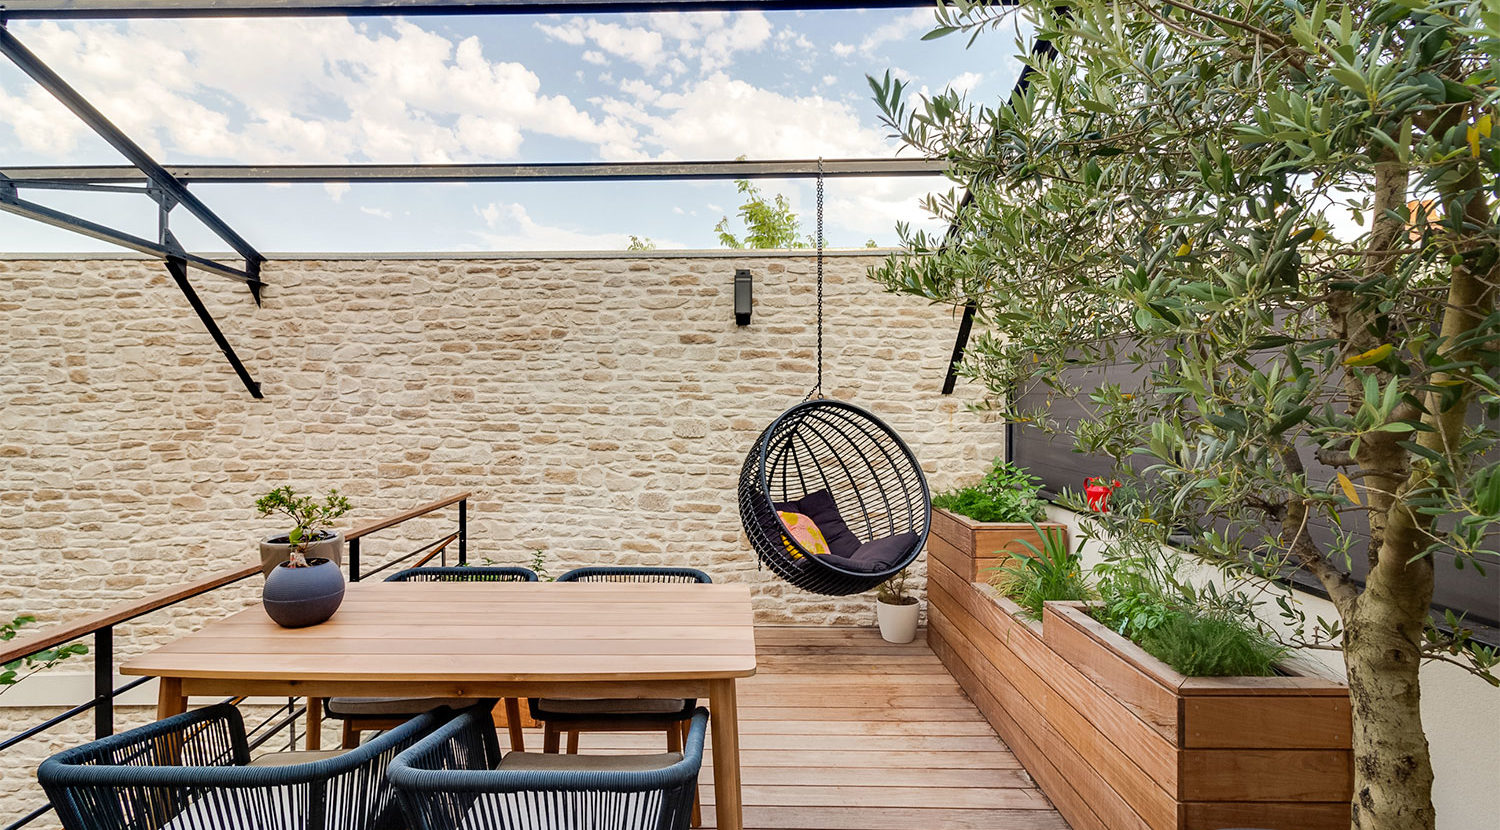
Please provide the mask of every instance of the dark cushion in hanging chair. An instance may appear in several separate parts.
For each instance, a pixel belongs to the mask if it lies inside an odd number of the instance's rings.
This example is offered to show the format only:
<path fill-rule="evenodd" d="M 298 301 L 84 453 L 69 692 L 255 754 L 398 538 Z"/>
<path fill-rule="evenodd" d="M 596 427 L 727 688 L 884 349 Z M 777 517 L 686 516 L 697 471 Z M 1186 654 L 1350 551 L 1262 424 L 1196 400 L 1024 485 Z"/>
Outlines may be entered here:
<path fill-rule="evenodd" d="M 746 457 L 738 484 L 742 525 L 761 562 L 793 585 L 814 593 L 837 596 L 870 590 L 914 561 L 925 544 L 931 516 L 930 496 L 924 476 L 913 454 L 890 427 L 862 408 L 833 400 L 813 400 L 797 404 L 780 415 L 759 437 Z M 813 555 L 788 535 L 777 509 L 787 509 L 807 515 L 820 527 L 833 554 Z"/>
<path fill-rule="evenodd" d="M 828 545 L 830 552 L 841 557 L 852 557 L 861 545 L 859 538 L 850 530 L 840 514 L 836 502 L 827 490 L 819 490 L 795 501 L 778 503 L 777 511 L 802 513 L 815 523 Z M 781 532 L 772 527 L 772 532 Z"/>

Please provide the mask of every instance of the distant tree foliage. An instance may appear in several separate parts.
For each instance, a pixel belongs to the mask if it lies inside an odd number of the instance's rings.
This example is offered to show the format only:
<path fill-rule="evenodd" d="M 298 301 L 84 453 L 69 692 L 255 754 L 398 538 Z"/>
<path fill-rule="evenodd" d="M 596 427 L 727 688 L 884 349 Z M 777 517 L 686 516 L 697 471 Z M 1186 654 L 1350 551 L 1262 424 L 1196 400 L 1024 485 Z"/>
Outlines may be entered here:
<path fill-rule="evenodd" d="M 632 234 L 627 249 L 629 251 L 652 251 L 657 249 L 656 243 L 648 237 L 643 237 Z"/>
<path fill-rule="evenodd" d="M 714 228 L 722 245 L 734 249 L 783 249 L 812 247 L 815 243 L 812 237 L 802 233 L 799 219 L 782 193 L 768 199 L 750 180 L 736 180 L 737 190 L 747 198 L 736 214 L 745 227 L 743 236 L 737 236 L 730 228 L 730 219 L 724 216 Z"/>

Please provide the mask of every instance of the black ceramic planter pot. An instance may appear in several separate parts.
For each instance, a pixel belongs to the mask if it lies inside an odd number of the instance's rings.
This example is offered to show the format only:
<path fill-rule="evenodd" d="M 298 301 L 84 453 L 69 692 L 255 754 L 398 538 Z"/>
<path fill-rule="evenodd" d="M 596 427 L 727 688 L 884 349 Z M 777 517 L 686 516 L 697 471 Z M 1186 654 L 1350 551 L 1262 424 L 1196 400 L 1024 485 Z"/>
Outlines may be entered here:
<path fill-rule="evenodd" d="M 263 593 L 263 605 L 269 617 L 282 627 L 295 628 L 318 624 L 330 618 L 341 604 L 345 590 L 345 582 L 338 565 L 329 559 L 309 559 L 309 567 L 293 568 L 283 563 L 274 568 L 267 578 Z"/>

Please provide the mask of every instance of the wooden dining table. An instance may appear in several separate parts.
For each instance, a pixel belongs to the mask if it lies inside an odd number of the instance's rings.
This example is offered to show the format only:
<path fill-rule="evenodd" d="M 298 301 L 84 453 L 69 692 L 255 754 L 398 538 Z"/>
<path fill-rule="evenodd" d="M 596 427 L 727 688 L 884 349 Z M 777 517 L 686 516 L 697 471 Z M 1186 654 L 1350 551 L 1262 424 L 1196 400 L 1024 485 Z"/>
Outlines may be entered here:
<path fill-rule="evenodd" d="M 351 583 L 338 613 L 321 625 L 289 630 L 274 624 L 258 605 L 209 623 L 197 631 L 122 665 L 123 674 L 160 677 L 158 713 L 162 718 L 185 711 L 190 696 L 368 697 L 549 698 L 703 698 L 709 702 L 717 827 L 721 830 L 742 830 L 736 681 L 757 671 L 749 587 L 730 584 L 423 582 Z"/>

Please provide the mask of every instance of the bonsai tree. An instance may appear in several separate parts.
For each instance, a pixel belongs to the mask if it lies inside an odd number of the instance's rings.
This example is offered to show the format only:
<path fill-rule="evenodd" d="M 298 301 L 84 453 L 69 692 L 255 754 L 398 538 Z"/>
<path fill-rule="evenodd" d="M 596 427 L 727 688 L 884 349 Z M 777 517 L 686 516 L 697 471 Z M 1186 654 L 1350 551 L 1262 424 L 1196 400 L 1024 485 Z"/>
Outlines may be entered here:
<path fill-rule="evenodd" d="M 947 238 L 898 229 L 908 253 L 888 258 L 872 275 L 892 291 L 973 307 L 984 334 L 971 345 L 962 367 L 1009 417 L 1053 429 L 1045 404 L 1018 408 L 1018 390 L 1073 397 L 1069 373 L 1081 366 L 1124 363 L 1135 374 L 1090 393 L 1090 418 L 1073 432 L 1079 450 L 1111 454 L 1148 504 L 1139 520 L 1117 529 L 1161 543 L 1175 530 L 1192 553 L 1270 576 L 1298 571 L 1318 581 L 1339 617 L 1303 626 L 1298 645 L 1341 649 L 1354 705 L 1352 827 L 1409 830 L 1433 828 L 1432 768 L 1421 719 L 1419 668 L 1427 660 L 1453 661 L 1494 682 L 1495 652 L 1469 643 L 1461 620 L 1431 614 L 1437 552 L 1466 568 L 1493 564 L 1500 495 L 1495 430 L 1483 420 L 1500 415 L 1496 176 L 1500 169 L 1500 137 L 1492 133 L 1500 91 L 1500 14 L 1492 2 L 1425 0 L 1248 4 L 1232 0 L 1024 0 L 1011 7 L 959 0 L 939 8 L 936 36 L 959 32 L 978 38 L 1016 13 L 1038 23 L 1035 36 L 1051 43 L 1028 53 L 1026 82 L 1000 106 L 981 106 L 953 92 L 915 99 L 897 79 L 870 80 L 886 124 L 921 155 L 948 158 L 952 176 L 968 193 L 931 198 L 927 208 L 955 228 Z M 1303 622 L 1296 604 L 1281 598 L 1292 622 Z"/>
<path fill-rule="evenodd" d="M 336 488 L 332 488 L 321 503 L 312 496 L 299 496 L 289 484 L 273 489 L 256 501 L 256 509 L 261 517 L 277 513 L 291 519 L 295 526 L 287 533 L 290 547 L 288 562 L 288 567 L 308 567 L 305 554 L 308 544 L 326 537 L 333 521 L 347 513 L 351 508 L 347 498 L 341 495 Z"/>

